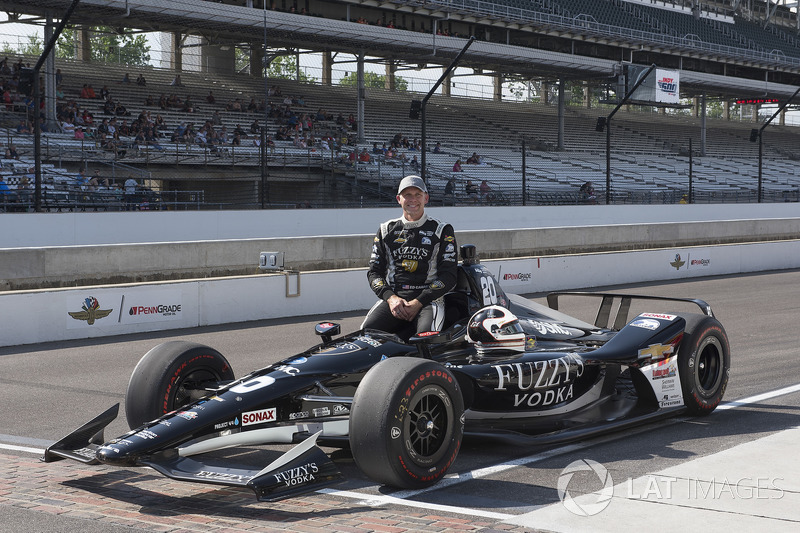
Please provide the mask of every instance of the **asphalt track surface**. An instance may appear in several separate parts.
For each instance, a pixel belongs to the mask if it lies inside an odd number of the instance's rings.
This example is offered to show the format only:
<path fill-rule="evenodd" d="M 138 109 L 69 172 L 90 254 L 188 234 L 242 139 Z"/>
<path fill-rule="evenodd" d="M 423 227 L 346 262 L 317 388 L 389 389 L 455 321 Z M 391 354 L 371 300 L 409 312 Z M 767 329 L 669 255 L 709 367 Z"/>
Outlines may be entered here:
<path fill-rule="evenodd" d="M 42 449 L 116 402 L 122 402 L 131 370 L 145 352 L 163 340 L 184 339 L 211 345 L 226 355 L 238 375 L 298 352 L 317 342 L 312 326 L 321 319 L 339 321 L 345 332 L 358 328 L 360 313 L 286 319 L 97 339 L 0 348 L 0 532 L 243 531 L 385 531 L 515 531 L 562 530 L 549 523 L 537 523 L 536 511 L 561 506 L 556 485 L 565 466 L 588 458 L 603 465 L 618 484 L 672 468 L 695 464 L 693 460 L 716 457 L 737 445 L 750 444 L 758 451 L 760 439 L 800 426 L 800 389 L 799 385 L 797 320 L 800 315 L 800 270 L 612 288 L 619 293 L 699 297 L 709 302 L 728 334 L 732 350 L 732 371 L 724 402 L 747 400 L 702 418 L 681 417 L 569 445 L 525 448 L 466 439 L 449 478 L 426 492 L 401 492 L 377 486 L 358 471 L 346 450 L 332 454 L 347 480 L 342 486 L 273 504 L 259 503 L 248 490 L 172 481 L 148 469 L 126 469 L 83 465 L 68 461 L 45 464 L 38 461 Z M 664 500 L 653 503 L 648 531 L 666 531 L 693 528 L 693 524 L 672 524 L 657 517 Z M 768 522 L 772 530 L 799 530 L 800 507 L 793 507 L 781 520 Z M 613 526 L 619 516 L 608 510 L 584 519 L 589 531 Z M 572 494 L 600 490 L 598 477 L 576 476 L 569 487 Z M 756 465 L 793 465 L 797 464 L 796 455 L 770 457 L 768 452 L 753 459 Z M 107 439 L 128 430 L 121 416 L 107 428 Z M 267 462 L 276 451 L 249 449 L 241 453 Z M 659 303 L 646 305 L 648 311 L 691 310 Z M 720 523 L 735 527 L 739 519 L 735 513 L 721 514 Z M 578 304 L 572 315 L 591 320 L 589 308 Z M 774 395 L 752 404 L 748 398 L 776 391 Z M 543 303 L 540 294 L 530 297 Z"/>

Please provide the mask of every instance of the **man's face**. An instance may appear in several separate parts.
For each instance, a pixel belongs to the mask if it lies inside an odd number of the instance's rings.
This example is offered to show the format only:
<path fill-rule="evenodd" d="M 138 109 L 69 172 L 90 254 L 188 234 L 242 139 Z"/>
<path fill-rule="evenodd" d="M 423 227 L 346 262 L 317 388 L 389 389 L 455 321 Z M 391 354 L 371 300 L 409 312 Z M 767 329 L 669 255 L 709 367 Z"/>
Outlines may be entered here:
<path fill-rule="evenodd" d="M 410 221 L 415 221 L 420 219 L 424 213 L 424 206 L 428 203 L 429 195 L 416 187 L 406 187 L 397 197 L 397 201 L 402 208 L 406 219 Z"/>

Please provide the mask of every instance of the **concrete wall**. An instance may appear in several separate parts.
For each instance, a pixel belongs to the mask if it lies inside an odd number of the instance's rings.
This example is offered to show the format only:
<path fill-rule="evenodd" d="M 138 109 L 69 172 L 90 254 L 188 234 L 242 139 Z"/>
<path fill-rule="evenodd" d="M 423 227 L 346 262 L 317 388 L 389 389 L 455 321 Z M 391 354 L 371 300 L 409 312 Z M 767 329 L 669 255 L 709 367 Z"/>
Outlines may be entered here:
<path fill-rule="evenodd" d="M 398 207 L 377 209 L 232 211 L 91 213 L 50 213 L 0 214 L 0 248 L 193 241 L 208 240 L 253 239 L 327 235 L 357 235 L 373 233 L 380 222 L 400 215 Z M 618 224 L 784 218 L 800 217 L 800 203 L 776 204 L 625 205 L 514 207 L 440 207 L 428 208 L 431 215 L 451 223 L 457 231 L 499 229 L 511 229 Z"/>
<path fill-rule="evenodd" d="M 0 346 L 105 336 L 284 317 L 366 310 L 376 299 L 367 284 L 365 268 L 295 274 L 272 274 L 214 279 L 0 293 Z M 666 280 L 800 267 L 800 240 L 735 245 L 673 248 L 610 253 L 566 255 L 483 261 L 506 291 L 520 294 L 584 288 L 660 280 Z M 687 294 L 678 296 L 703 298 L 703 294 Z M 314 342 L 309 331 L 309 344 Z"/>
<path fill-rule="evenodd" d="M 304 271 L 365 267 L 368 263 L 372 234 L 359 235 L 223 240 L 183 242 L 16 248 L 0 250 L 0 290 L 10 290 L 237 275 L 258 274 L 258 258 L 261 251 L 285 252 L 286 268 Z M 548 227 L 533 229 L 458 230 L 455 235 L 460 244 L 476 244 L 481 258 L 503 258 L 704 245 L 792 239 L 800 237 L 800 218 L 769 219 L 625 224 L 572 227 Z"/>

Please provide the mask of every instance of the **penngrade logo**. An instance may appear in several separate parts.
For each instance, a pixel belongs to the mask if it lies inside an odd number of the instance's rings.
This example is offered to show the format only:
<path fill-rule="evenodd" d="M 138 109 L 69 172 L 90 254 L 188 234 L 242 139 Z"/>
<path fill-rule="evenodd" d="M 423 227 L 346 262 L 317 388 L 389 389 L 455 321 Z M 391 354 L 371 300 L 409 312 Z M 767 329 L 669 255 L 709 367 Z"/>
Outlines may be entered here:
<path fill-rule="evenodd" d="M 98 301 L 95 297 L 89 297 L 84 299 L 82 306 L 82 310 L 73 312 L 68 311 L 68 314 L 73 318 L 77 320 L 86 321 L 88 325 L 93 325 L 98 320 L 107 317 L 114 309 L 100 309 L 100 305 Z"/>

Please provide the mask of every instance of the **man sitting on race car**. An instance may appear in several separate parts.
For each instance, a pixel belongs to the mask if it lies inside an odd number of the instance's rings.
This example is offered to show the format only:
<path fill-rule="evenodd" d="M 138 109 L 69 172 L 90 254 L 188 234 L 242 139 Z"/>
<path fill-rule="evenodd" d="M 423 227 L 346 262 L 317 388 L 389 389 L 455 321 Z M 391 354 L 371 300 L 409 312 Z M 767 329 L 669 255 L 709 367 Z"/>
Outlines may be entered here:
<path fill-rule="evenodd" d="M 457 246 L 452 226 L 429 217 L 425 214 L 424 209 L 429 200 L 426 184 L 420 176 L 410 175 L 401 180 L 396 198 L 403 211 L 403 216 L 383 223 L 375 236 L 369 265 L 368 278 L 371 288 L 380 299 L 368 313 L 361 327 L 401 334 L 407 333 L 412 325 L 417 333 L 442 330 L 445 314 L 443 296 L 453 288 L 457 279 Z"/>

